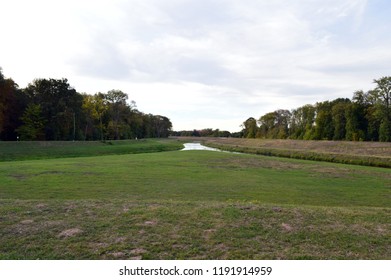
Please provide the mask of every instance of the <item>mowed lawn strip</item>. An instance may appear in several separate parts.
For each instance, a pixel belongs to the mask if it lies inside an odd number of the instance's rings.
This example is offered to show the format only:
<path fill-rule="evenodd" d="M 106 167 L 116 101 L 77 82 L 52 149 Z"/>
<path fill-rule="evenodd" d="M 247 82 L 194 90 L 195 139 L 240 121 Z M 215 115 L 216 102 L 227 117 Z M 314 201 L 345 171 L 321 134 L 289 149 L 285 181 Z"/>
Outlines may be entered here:
<path fill-rule="evenodd" d="M 84 157 L 106 155 L 129 154 L 166 151 L 179 150 L 183 148 L 182 142 L 168 139 L 142 139 L 140 140 L 109 140 L 104 142 L 98 141 L 26 141 L 14 142 L 0 141 L 0 161 L 13 161 L 37 159 L 63 158 L 72 157 Z"/>
<path fill-rule="evenodd" d="M 0 197 L 7 199 L 125 199 L 195 201 L 230 201 L 322 206 L 354 206 L 391 207 L 391 172 L 387 169 L 366 167 L 265 157 L 261 156 L 223 153 L 203 151 L 177 151 L 172 152 L 109 156 L 10 162 L 0 163 Z"/>
<path fill-rule="evenodd" d="M 248 155 L 200 151 L 177 151 L 158 153 L 6 162 L 0 163 L 0 259 L 256 259 L 391 259 L 391 188 L 390 171 L 386 169 Z"/>

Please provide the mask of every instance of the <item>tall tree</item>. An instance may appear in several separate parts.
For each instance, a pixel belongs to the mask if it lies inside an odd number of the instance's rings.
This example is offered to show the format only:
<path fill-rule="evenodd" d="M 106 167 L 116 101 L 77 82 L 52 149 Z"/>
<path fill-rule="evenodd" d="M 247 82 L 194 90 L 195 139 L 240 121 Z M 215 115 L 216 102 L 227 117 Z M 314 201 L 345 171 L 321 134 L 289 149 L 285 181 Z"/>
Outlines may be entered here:
<path fill-rule="evenodd" d="M 106 118 L 105 120 L 105 116 L 107 112 L 108 108 L 106 98 L 104 94 L 102 93 L 96 93 L 90 100 L 90 102 L 92 117 L 99 122 L 100 137 L 101 141 L 104 141 L 106 137 L 105 138 L 105 133 L 107 129 L 108 123 Z"/>
<path fill-rule="evenodd" d="M 307 104 L 292 111 L 291 124 L 291 133 L 292 138 L 297 139 L 301 139 L 310 140 L 313 133 L 315 120 L 315 108 L 313 105 Z"/>
<path fill-rule="evenodd" d="M 42 113 L 41 106 L 33 103 L 30 103 L 26 109 L 21 119 L 23 121 L 23 125 L 16 130 L 20 136 L 20 139 L 25 141 L 28 140 L 44 140 L 44 131 L 45 121 L 43 117 L 42 118 Z"/>
<path fill-rule="evenodd" d="M 255 138 L 257 134 L 258 130 L 257 122 L 254 118 L 250 117 L 242 124 L 243 130 L 243 134 L 245 138 Z"/>
<path fill-rule="evenodd" d="M 27 96 L 19 89 L 17 84 L 13 80 L 9 78 L 5 78 L 0 67 L 0 140 L 17 140 L 17 133 L 15 129 L 22 124 L 21 117 L 29 101 Z"/>
<path fill-rule="evenodd" d="M 350 100 L 348 99 L 338 99 L 331 102 L 333 103 L 332 108 L 332 118 L 334 129 L 333 138 L 331 139 L 336 140 L 345 140 L 346 136 L 346 129 L 347 123 L 346 112 L 350 105 Z"/>
<path fill-rule="evenodd" d="M 35 104 L 40 104 L 42 109 L 42 114 L 46 121 L 45 131 L 46 139 L 49 140 L 71 140 L 75 138 L 76 125 L 78 126 L 78 130 L 82 128 L 80 122 L 76 123 L 76 118 L 80 117 L 83 97 L 72 88 L 70 86 L 66 78 L 58 80 L 54 79 L 36 79 L 26 88 L 26 92 L 33 98 Z"/>
<path fill-rule="evenodd" d="M 313 133 L 314 126 L 315 120 L 315 108 L 312 104 L 308 104 L 303 106 L 296 109 L 292 110 L 291 125 L 291 137 L 295 139 L 301 139 L 310 140 Z"/>
<path fill-rule="evenodd" d="M 114 132 L 113 139 L 120 139 L 121 133 L 124 127 L 125 117 L 128 112 L 128 107 L 125 101 L 128 99 L 128 95 L 119 90 L 111 90 L 106 94 L 106 98 L 108 101 L 108 106 L 112 120 L 109 125 Z"/>
<path fill-rule="evenodd" d="M 391 141 L 391 77 L 382 77 L 382 78 L 375 80 L 376 86 L 375 91 L 377 92 L 379 99 L 379 107 L 381 114 L 381 122 L 379 130 L 379 140 L 382 141 L 387 142 Z"/>
<path fill-rule="evenodd" d="M 316 114 L 315 125 L 316 123 L 313 139 L 320 140 L 331 140 L 333 139 L 334 129 L 332 118 L 332 104 L 328 101 L 323 101 L 325 102 L 320 102 L 316 103 Z"/>
<path fill-rule="evenodd" d="M 367 132 L 368 122 L 366 118 L 366 113 L 369 107 L 366 99 L 366 94 L 361 90 L 354 92 L 354 94 L 351 103 L 347 106 L 345 111 L 346 125 L 346 129 L 345 139 L 351 141 L 366 140 L 368 136 L 367 137 Z"/>
<path fill-rule="evenodd" d="M 164 138 L 168 137 L 172 128 L 172 124 L 170 120 L 167 117 L 159 115 L 152 116 L 153 124 L 155 131 L 154 137 L 160 138 Z"/>
<path fill-rule="evenodd" d="M 277 138 L 274 130 L 276 123 L 276 113 L 274 112 L 270 112 L 260 117 L 258 121 L 259 125 L 259 132 L 258 137 L 265 138 Z"/>

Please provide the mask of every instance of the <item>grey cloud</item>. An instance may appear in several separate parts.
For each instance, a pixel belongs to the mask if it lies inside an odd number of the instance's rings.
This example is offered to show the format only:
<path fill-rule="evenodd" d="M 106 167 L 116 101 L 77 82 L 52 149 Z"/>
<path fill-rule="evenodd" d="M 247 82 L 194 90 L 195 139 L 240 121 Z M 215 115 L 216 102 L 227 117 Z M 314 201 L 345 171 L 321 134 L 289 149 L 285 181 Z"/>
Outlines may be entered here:
<path fill-rule="evenodd" d="M 364 79 L 371 81 L 378 74 L 386 71 L 391 57 L 384 53 L 391 45 L 390 39 L 376 31 L 380 24 L 389 26 L 388 20 L 383 19 L 372 26 L 366 12 L 367 0 L 333 0 L 321 2 L 308 0 L 296 1 L 236 1 L 232 0 L 224 1 L 175 0 L 169 1 L 146 0 L 115 2 L 118 8 L 115 18 L 94 13 L 89 17 L 88 52 L 77 56 L 73 62 L 79 74 L 101 78 L 123 80 L 136 83 L 189 83 L 206 85 L 216 89 L 209 92 L 210 98 L 200 97 L 202 102 L 215 104 L 227 100 L 224 104 L 231 112 L 243 107 L 252 115 L 261 115 L 264 110 L 273 110 L 279 108 L 291 109 L 297 106 L 336 97 L 350 97 L 355 88 L 360 88 Z M 219 92 L 223 88 L 233 89 L 226 97 Z M 374 50 L 377 44 L 382 53 L 378 54 Z"/>

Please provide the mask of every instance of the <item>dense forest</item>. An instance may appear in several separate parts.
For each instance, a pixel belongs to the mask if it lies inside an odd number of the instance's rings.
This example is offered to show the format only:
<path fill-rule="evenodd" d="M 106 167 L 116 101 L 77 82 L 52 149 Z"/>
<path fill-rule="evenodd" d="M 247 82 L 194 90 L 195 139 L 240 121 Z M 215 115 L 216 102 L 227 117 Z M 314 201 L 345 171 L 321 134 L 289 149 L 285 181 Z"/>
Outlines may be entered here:
<path fill-rule="evenodd" d="M 170 120 L 165 116 L 145 114 L 137 110 L 135 101 L 127 102 L 128 95 L 120 90 L 112 90 L 105 93 L 97 93 L 93 95 L 78 92 L 68 84 L 67 79 L 37 79 L 21 90 L 11 78 L 5 78 L 0 67 L 0 140 L 95 140 L 147 138 L 168 137 L 172 127 Z"/>
<path fill-rule="evenodd" d="M 257 120 L 254 118 L 248 118 L 242 125 L 243 129 L 240 137 L 251 138 L 288 139 L 323 140 L 377 141 L 391 142 L 391 77 L 384 77 L 374 81 L 375 88 L 365 92 L 361 90 L 354 92 L 352 100 L 345 98 L 340 98 L 330 101 L 319 102 L 314 105 L 308 104 L 293 110 L 278 110 L 266 114 L 262 116 Z"/>

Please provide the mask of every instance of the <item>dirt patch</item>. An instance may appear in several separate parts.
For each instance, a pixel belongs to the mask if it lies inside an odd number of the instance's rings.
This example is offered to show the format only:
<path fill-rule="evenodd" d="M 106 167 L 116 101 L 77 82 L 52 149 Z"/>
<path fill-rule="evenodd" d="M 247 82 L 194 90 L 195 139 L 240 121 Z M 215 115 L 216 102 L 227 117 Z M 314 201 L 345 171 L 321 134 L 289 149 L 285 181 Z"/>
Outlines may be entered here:
<path fill-rule="evenodd" d="M 58 237 L 62 238 L 66 238 L 73 237 L 82 233 L 84 232 L 81 229 L 77 228 L 70 228 L 72 229 L 68 229 L 61 232 L 58 236 Z"/>
<path fill-rule="evenodd" d="M 108 243 L 102 242 L 91 242 L 90 244 L 89 242 L 89 246 L 93 251 L 95 253 L 99 253 L 103 249 L 108 247 L 109 245 Z"/>
<path fill-rule="evenodd" d="M 109 253 L 110 256 L 117 258 L 123 258 L 127 255 L 125 253 L 121 252 L 112 252 L 114 253 Z"/>
<path fill-rule="evenodd" d="M 286 223 L 282 223 L 281 226 L 284 231 L 289 232 L 293 231 L 293 227 L 290 225 Z"/>
<path fill-rule="evenodd" d="M 34 220 L 24 220 L 20 222 L 21 224 L 26 225 L 34 223 Z"/>
<path fill-rule="evenodd" d="M 280 213 L 278 212 L 282 212 L 282 208 L 280 207 L 272 207 L 272 211 Z"/>
<path fill-rule="evenodd" d="M 19 181 L 21 181 L 25 180 L 29 178 L 29 176 L 25 174 L 21 174 L 17 173 L 16 174 L 12 174 L 8 176 Z"/>
<path fill-rule="evenodd" d="M 385 234 L 387 234 L 387 229 L 386 229 L 380 225 L 379 224 L 376 228 L 376 232 L 382 235 Z"/>
<path fill-rule="evenodd" d="M 99 248 L 103 248 L 109 246 L 109 244 L 104 242 L 95 242 L 97 243 L 93 243 L 89 244 L 92 246 L 90 247 Z"/>
<path fill-rule="evenodd" d="M 213 247 L 215 248 L 211 249 L 216 252 L 220 252 L 218 253 L 222 255 L 218 257 L 220 258 L 218 259 L 229 259 L 229 253 L 230 249 L 227 245 L 223 243 L 220 243 Z"/>
<path fill-rule="evenodd" d="M 64 210 L 68 213 L 73 211 L 73 210 L 77 208 L 77 205 L 72 203 L 67 205 L 66 205 Z"/>
<path fill-rule="evenodd" d="M 59 171 L 43 171 L 45 172 L 41 172 L 35 175 L 35 176 L 44 175 L 50 175 L 55 174 L 53 175 L 61 174 L 65 174 L 65 172 Z"/>
<path fill-rule="evenodd" d="M 216 231 L 216 229 L 206 229 L 208 230 L 204 230 L 203 235 L 204 239 L 209 240 L 211 237 Z"/>
<path fill-rule="evenodd" d="M 143 254 L 147 252 L 145 249 L 141 248 L 137 248 L 132 250 L 131 249 L 130 254 L 135 255 L 139 255 Z"/>
<path fill-rule="evenodd" d="M 144 225 L 151 226 L 157 225 L 157 221 L 146 221 L 145 220 Z"/>
<path fill-rule="evenodd" d="M 52 221 L 47 221 L 43 222 L 43 226 L 48 227 L 56 227 L 60 226 L 64 224 L 64 221 L 60 220 L 50 220 Z"/>
<path fill-rule="evenodd" d="M 126 238 L 124 237 L 117 237 L 119 238 L 115 238 L 114 243 L 122 243 L 126 241 Z"/>

